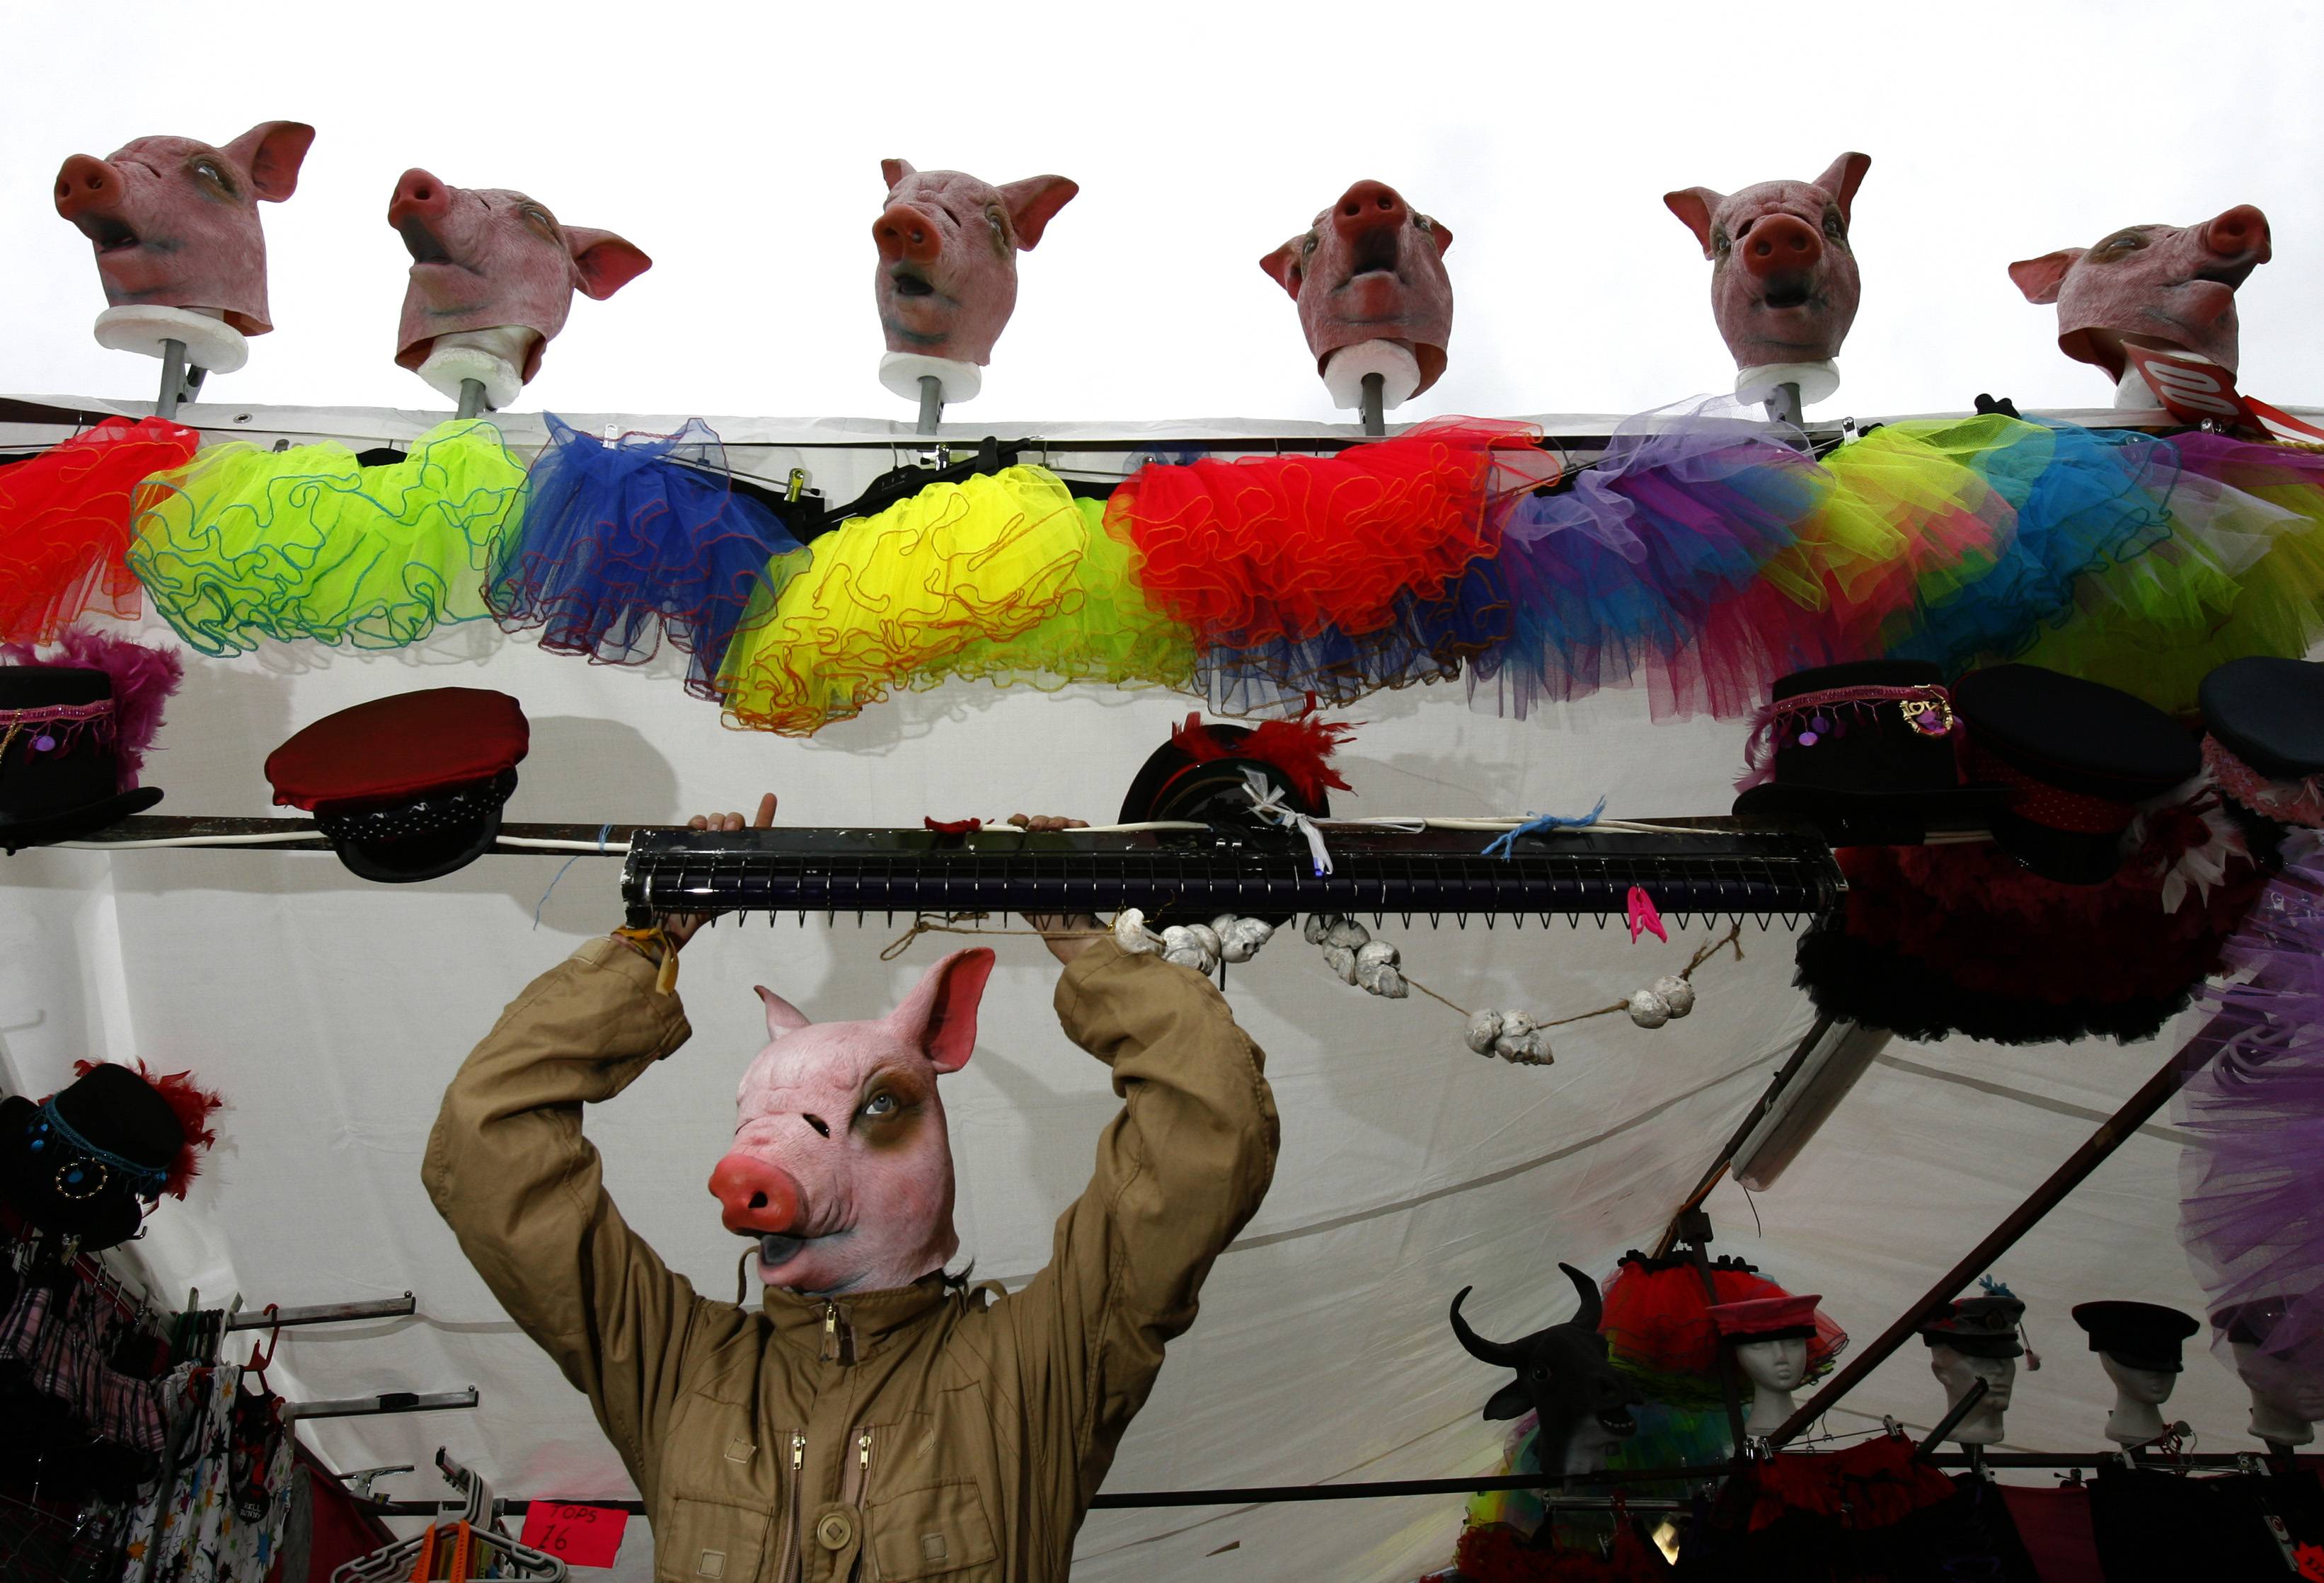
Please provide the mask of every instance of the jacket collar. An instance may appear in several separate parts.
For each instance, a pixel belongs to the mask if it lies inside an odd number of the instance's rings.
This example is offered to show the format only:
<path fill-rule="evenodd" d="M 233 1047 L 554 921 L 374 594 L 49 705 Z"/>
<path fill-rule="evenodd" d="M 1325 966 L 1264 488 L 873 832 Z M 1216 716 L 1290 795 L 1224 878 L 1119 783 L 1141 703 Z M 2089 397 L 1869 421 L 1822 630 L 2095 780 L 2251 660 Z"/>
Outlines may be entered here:
<path fill-rule="evenodd" d="M 781 1338 L 788 1343 L 829 1360 L 856 1361 L 887 1343 L 892 1337 L 922 1322 L 954 1295 L 941 1271 L 934 1272 L 902 1288 L 816 1296 L 780 1287 L 767 1287 L 761 1307 Z"/>

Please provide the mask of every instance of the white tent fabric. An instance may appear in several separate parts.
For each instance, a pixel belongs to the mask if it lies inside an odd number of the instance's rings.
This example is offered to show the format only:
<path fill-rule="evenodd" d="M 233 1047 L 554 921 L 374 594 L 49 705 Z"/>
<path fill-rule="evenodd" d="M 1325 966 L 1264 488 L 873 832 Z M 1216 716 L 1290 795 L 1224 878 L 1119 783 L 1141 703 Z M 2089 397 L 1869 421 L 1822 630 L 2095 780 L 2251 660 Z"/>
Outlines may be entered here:
<path fill-rule="evenodd" d="M 230 1099 L 220 1143 L 188 1203 L 167 1205 L 134 1253 L 162 1301 L 300 1304 L 418 1293 L 417 1318 L 286 1333 L 276 1373 L 294 1398 L 479 1386 L 478 1411 L 312 1422 L 300 1431 L 334 1468 L 418 1462 L 389 1492 L 433 1499 L 429 1457 L 442 1444 L 511 1496 L 620 1497 L 632 1492 L 584 1404 L 484 1290 L 420 1191 L 418 1164 L 442 1085 L 525 980 L 619 919 L 613 861 L 500 856 L 420 887 L 367 885 L 322 853 L 32 851 L 0 863 L 0 1052 L 12 1089 L 49 1092 L 86 1056 L 192 1068 Z M 1518 1333 L 1571 1311 L 1560 1259 L 1599 1272 L 1655 1235 L 1808 1024 L 1781 922 L 1702 968 L 1694 1016 L 1655 1032 L 1608 1017 L 1563 1030 L 1554 1067 L 1522 1070 L 1468 1054 L 1455 1014 L 1428 999 L 1379 1003 L 1335 981 L 1292 934 L 1230 976 L 1229 1000 L 1263 1048 L 1284 1120 L 1281 1165 L 1265 1209 L 1211 1275 L 1201 1314 L 1124 1443 L 1109 1491 L 1474 1474 L 1496 1465 L 1500 1432 L 1477 1413 L 1497 1380 L 1453 1344 L 1443 1316 L 1457 1288 L 1486 1334 Z M 495 686 L 521 699 L 534 728 L 512 820 L 655 822 L 780 793 L 785 824 L 894 823 L 1028 811 L 1110 817 L 1134 768 L 1191 704 L 1176 695 L 951 687 L 889 703 L 803 742 L 723 730 L 665 661 L 637 670 L 587 666 L 474 624 L 389 654 L 286 646 L 189 667 L 148 771 L 170 814 L 267 814 L 264 755 L 299 726 L 355 702 L 433 684 Z M 1892 1046 L 1777 1188 L 1753 1200 L 1725 1185 L 1709 1201 L 1719 1238 L 1869 1339 L 2059 1162 L 2168 1054 L 2172 1036 L 2139 1047 Z M 881 963 L 890 928 L 783 920 L 706 933 L 683 959 L 693 1044 L 586 1120 L 630 1221 L 706 1293 L 733 1295 L 738 1251 L 705 1192 L 743 1063 L 763 1037 L 752 983 L 767 982 L 817 1017 L 864 1016 L 894 1003 L 946 943 L 935 936 Z M 1457 686 L 1385 694 L 1342 713 L 1364 724 L 1341 759 L 1359 815 L 1580 812 L 1604 794 L 1616 815 L 1723 811 L 1742 733 L 1733 722 L 1650 723 L 1642 694 L 1618 692 L 1519 722 L 1473 712 Z M 1101 1067 L 1064 1041 L 1047 1008 L 1056 969 L 1034 940 L 1010 939 L 986 1000 L 977 1055 L 949 1084 L 963 1244 L 980 1275 L 1016 1284 L 1036 1269 L 1114 1102 Z M 2065 1310 L 2098 1296 L 2200 1305 L 2174 1238 L 2177 1143 L 2154 1123 L 2002 1262 L 2047 1367 L 2021 1376 L 2008 1445 L 2095 1454 L 2109 1389 Z M 1079 1541 L 1078 1578 L 1406 1578 L 1449 1558 L 1461 1502 L 1425 1499 L 1095 1513 Z M 1683 964 L 1703 927 L 1633 944 L 1619 927 L 1402 928 L 1388 924 L 1413 974 L 1462 1004 L 1587 1010 Z M 886 447 L 840 453 L 816 442 L 888 437 L 892 426 L 714 420 L 730 440 L 769 446 L 736 461 L 770 478 L 800 464 L 836 499 L 890 464 Z M 1883 1366 L 1826 1424 L 1833 1434 L 1934 1420 L 1941 1403 L 1917 1344 Z M 429 415 L 195 407 L 189 419 L 256 437 L 408 437 Z M 2249 1447 L 2235 1379 L 2197 1350 L 2172 1405 L 2211 1449 Z M 1284 433 L 1283 424 L 1045 428 L 1122 440 Z M 617 1575 L 650 1576 L 646 1536 L 634 1529 Z M 509 420 L 512 443 L 538 443 L 533 419 Z"/>

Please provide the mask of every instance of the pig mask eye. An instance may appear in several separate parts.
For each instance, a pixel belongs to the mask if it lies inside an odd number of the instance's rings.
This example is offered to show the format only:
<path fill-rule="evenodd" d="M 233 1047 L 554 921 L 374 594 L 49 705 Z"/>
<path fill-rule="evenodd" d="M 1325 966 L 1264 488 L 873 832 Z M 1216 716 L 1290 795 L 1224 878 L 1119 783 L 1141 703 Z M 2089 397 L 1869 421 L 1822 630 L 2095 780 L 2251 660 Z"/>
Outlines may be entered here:
<path fill-rule="evenodd" d="M 984 214 L 991 242 L 996 251 L 1004 254 L 1010 250 L 1008 224 L 1005 211 L 996 206 L 987 209 Z"/>
<path fill-rule="evenodd" d="M 1715 253 L 1720 260 L 1725 260 L 1732 251 L 1733 240 L 1723 226 L 1714 228 L 1712 235 L 1712 245 Z"/>
<path fill-rule="evenodd" d="M 235 189 L 230 178 L 218 163 L 206 157 L 198 157 L 190 161 L 189 168 L 196 178 L 222 196 L 231 198 L 235 196 Z"/>
<path fill-rule="evenodd" d="M 1825 235 L 1836 243 L 1844 243 L 1846 238 L 1846 225 L 1836 205 L 1827 206 L 1823 215 L 1821 227 Z"/>
<path fill-rule="evenodd" d="M 2100 261 L 2110 262 L 2144 249 L 2148 244 L 2143 233 L 2135 231 L 2126 231 L 2116 234 L 2102 242 L 2090 253 L 2093 258 Z"/>
<path fill-rule="evenodd" d="M 892 1095 L 883 1091 L 876 1094 L 862 1106 L 861 1114 L 867 1118 L 882 1118 L 895 1114 L 899 1107 Z"/>

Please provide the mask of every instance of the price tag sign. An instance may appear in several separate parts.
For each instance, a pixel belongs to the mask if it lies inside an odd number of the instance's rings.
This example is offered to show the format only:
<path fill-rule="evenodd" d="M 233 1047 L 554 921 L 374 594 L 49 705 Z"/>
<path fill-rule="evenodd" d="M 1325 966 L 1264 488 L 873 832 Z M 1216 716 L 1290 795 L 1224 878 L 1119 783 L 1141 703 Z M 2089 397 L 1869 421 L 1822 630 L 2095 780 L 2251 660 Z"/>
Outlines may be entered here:
<path fill-rule="evenodd" d="M 534 1500 L 530 1504 L 521 1538 L 522 1542 L 565 1561 L 569 1566 L 608 1568 L 613 1565 L 630 1514 L 622 1509 Z"/>

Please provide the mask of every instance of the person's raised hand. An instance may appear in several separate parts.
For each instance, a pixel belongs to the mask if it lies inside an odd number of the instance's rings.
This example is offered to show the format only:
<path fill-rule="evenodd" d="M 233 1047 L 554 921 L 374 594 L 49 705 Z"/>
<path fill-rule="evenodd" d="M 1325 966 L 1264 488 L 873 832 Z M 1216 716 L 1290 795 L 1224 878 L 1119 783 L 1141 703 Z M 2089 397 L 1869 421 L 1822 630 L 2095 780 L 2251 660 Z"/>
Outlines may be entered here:
<path fill-rule="evenodd" d="M 715 914 L 673 914 L 663 919 L 663 928 L 674 949 L 681 948 Z M 690 830 L 729 833 L 746 828 L 745 816 L 738 811 L 694 815 L 686 825 Z M 778 802 L 776 795 L 770 792 L 761 796 L 755 815 L 747 822 L 748 828 L 765 829 L 772 826 Z"/>
<path fill-rule="evenodd" d="M 1027 923 L 1043 934 L 1045 945 L 1060 962 L 1068 965 L 1102 936 L 1102 927 L 1092 915 L 1028 915 Z M 1021 813 L 1012 815 L 1007 823 L 1030 833 L 1044 833 L 1087 827 L 1086 821 L 1051 815 L 1028 815 Z"/>

